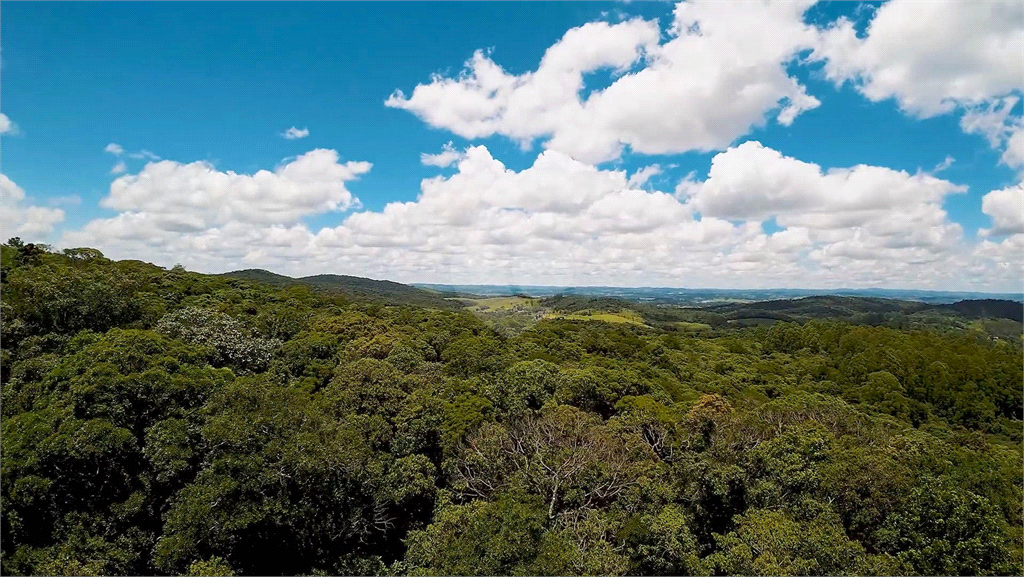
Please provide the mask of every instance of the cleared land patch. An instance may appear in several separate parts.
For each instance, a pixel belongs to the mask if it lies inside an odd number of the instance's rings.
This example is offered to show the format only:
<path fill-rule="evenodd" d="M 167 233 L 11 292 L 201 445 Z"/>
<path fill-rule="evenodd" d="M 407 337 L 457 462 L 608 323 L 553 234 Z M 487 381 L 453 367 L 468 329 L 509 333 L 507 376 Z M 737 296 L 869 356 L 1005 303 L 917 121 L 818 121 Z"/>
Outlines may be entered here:
<path fill-rule="evenodd" d="M 645 325 L 642 317 L 634 311 L 624 310 L 616 312 L 598 312 L 592 313 L 588 311 L 582 311 L 571 313 L 566 313 L 552 312 L 545 315 L 544 318 L 553 319 L 579 320 L 590 321 L 600 321 L 612 323 L 628 323 L 640 325 Z"/>
<path fill-rule="evenodd" d="M 473 312 L 492 312 L 506 310 L 512 310 L 518 307 L 533 307 L 538 305 L 538 299 L 514 296 L 508 297 L 493 297 L 476 299 L 462 298 L 453 298 L 448 300 L 455 300 L 467 303 L 467 309 Z"/>

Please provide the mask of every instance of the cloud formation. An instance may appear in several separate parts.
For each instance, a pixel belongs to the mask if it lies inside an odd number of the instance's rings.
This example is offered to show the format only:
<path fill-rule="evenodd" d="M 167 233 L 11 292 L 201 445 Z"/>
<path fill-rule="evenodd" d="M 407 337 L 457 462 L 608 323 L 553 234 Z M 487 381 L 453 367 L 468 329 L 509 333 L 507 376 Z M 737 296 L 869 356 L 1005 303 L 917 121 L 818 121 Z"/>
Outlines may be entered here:
<path fill-rule="evenodd" d="M 801 50 L 812 48 L 817 38 L 815 29 L 803 23 L 803 14 L 811 2 L 748 2 L 741 11 L 723 2 L 697 0 L 677 5 L 666 43 L 660 43 L 661 31 L 657 22 L 635 19 L 615 24 L 595 22 L 571 29 L 545 53 L 537 69 L 517 76 L 506 73 L 489 55 L 479 51 L 466 63 L 466 69 L 458 78 L 434 77 L 429 84 L 419 84 L 408 97 L 399 89 L 386 100 L 387 106 L 408 110 L 432 126 L 446 129 L 469 139 L 502 134 L 526 146 L 537 138 L 547 138 L 543 146 L 589 163 L 618 159 L 625 146 L 643 154 L 657 154 L 719 150 L 766 121 L 765 114 L 774 113 L 779 124 L 790 125 L 798 115 L 821 104 L 785 69 Z M 585 74 L 609 68 L 619 76 L 606 88 L 583 95 Z"/>
<path fill-rule="evenodd" d="M 6 175 L 0 174 L 0 229 L 5 240 L 10 236 L 40 237 L 47 235 L 52 232 L 55 226 L 64 220 L 65 214 L 61 209 L 36 206 L 25 202 L 26 198 L 24 190 L 12 181 Z"/>
<path fill-rule="evenodd" d="M 358 202 L 344 184 L 371 170 L 371 164 L 366 162 L 339 163 L 338 154 L 334 150 L 315 149 L 271 171 L 263 170 L 251 175 L 239 174 L 232 171 L 220 172 L 207 162 L 182 163 L 167 161 L 149 163 L 139 174 L 122 176 L 111 184 L 110 194 L 101 201 L 101 206 L 122 212 L 119 217 L 126 221 L 141 222 L 161 230 L 182 233 L 207 229 L 235 222 L 250 224 L 292 224 L 305 216 L 349 209 Z"/>
<path fill-rule="evenodd" d="M 446 167 L 450 166 L 460 160 L 463 156 L 461 152 L 454 149 L 451 142 L 449 142 L 443 146 L 442 152 L 434 154 L 422 153 L 420 158 L 422 164 L 427 166 Z"/>
<path fill-rule="evenodd" d="M 843 17 L 820 30 L 803 22 L 810 1 L 745 3 L 740 11 L 727 2 L 694 0 L 677 4 L 664 43 L 658 23 L 637 18 L 614 24 L 594 22 L 572 29 L 547 50 L 536 70 L 519 75 L 508 74 L 490 55 L 478 50 L 456 78 L 436 75 L 407 94 L 397 89 L 384 104 L 411 112 L 432 126 L 472 139 L 503 135 L 528 148 L 535 139 L 544 139 L 544 148 L 561 151 L 588 163 L 616 160 L 627 146 L 636 153 L 657 154 L 722 150 L 773 115 L 777 123 L 788 126 L 802 113 L 821 105 L 786 69 L 809 50 L 809 61 L 823 61 L 826 77 L 839 85 L 850 81 L 871 102 L 894 99 L 905 113 L 921 119 L 961 110 L 965 132 L 985 134 L 992 146 L 1004 150 L 1003 164 L 1024 169 L 1024 128 L 1019 115 L 1009 115 L 1024 85 L 1024 5 L 1016 0 L 994 0 L 981 2 L 893 0 L 877 8 L 865 34 L 859 37 L 853 22 Z M 586 93 L 585 76 L 607 68 L 618 74 L 608 87 Z"/>
<path fill-rule="evenodd" d="M 993 236 L 1024 233 L 1024 183 L 991 192 L 985 195 L 982 200 L 982 211 L 992 219 L 993 227 L 982 231 L 985 236 Z"/>
<path fill-rule="evenodd" d="M 824 32 L 814 56 L 824 60 L 827 77 L 837 82 L 851 81 L 864 96 L 873 101 L 895 99 L 904 111 L 922 118 L 950 112 L 957 107 L 984 104 L 1024 87 L 1024 4 L 1015 0 L 988 0 L 981 2 L 966 2 L 955 0 L 933 0 L 925 2 L 910 0 L 895 0 L 884 4 L 877 9 L 863 37 L 858 37 L 852 21 L 841 19 Z"/>
<path fill-rule="evenodd" d="M 293 126 L 285 131 L 280 135 L 289 140 L 301 139 L 306 137 L 310 134 L 308 128 L 299 129 Z"/>
<path fill-rule="evenodd" d="M 150 151 L 144 149 L 137 152 L 128 154 L 129 157 L 135 159 L 159 160 L 162 158 Z"/>
<path fill-rule="evenodd" d="M 6 114 L 0 113 L 0 135 L 5 134 L 16 134 L 18 130 L 16 125 L 12 122 Z"/>
<path fill-rule="evenodd" d="M 1005 149 L 1001 163 L 1017 169 L 1024 169 L 1024 126 L 1019 115 L 1011 114 L 1024 87 L 1024 4 L 1018 0 L 989 0 L 974 2 L 951 0 L 893 0 L 879 6 L 863 37 L 858 37 L 853 23 L 845 18 L 839 20 L 822 33 L 811 59 L 824 60 L 826 76 L 838 84 L 852 82 L 863 95 L 873 102 L 894 99 L 903 111 L 915 117 L 927 118 L 960 110 L 965 112 L 960 125 L 965 132 L 984 135 L 995 149 Z"/>
<path fill-rule="evenodd" d="M 244 175 L 217 171 L 206 163 L 153 163 L 141 173 L 117 179 L 103 205 L 121 211 L 115 218 L 98 220 L 65 237 L 67 244 L 96 246 L 114 255 L 150 258 L 165 265 L 180 262 L 209 272 L 257 265 L 295 274 L 348 273 L 407 281 L 705 286 L 894 286 L 970 288 L 961 272 L 972 266 L 988 288 L 1012 283 L 1019 259 L 996 244 L 971 246 L 941 207 L 945 197 L 964 191 L 961 186 L 928 174 L 914 174 L 873 166 L 824 168 L 789 157 L 755 142 L 747 142 L 716 155 L 704 180 L 691 179 L 682 196 L 656 190 L 639 190 L 624 171 L 598 168 L 551 149 L 540 154 L 530 168 L 510 170 L 481 145 L 462 150 L 453 175 L 424 179 L 415 201 L 389 203 L 382 210 L 353 212 L 337 225 L 311 230 L 301 218 L 356 205 L 343 184 L 369 169 L 368 163 L 338 163 L 334 151 L 313 151 L 275 171 Z M 766 234 L 763 223 L 773 220 L 782 230 Z"/>

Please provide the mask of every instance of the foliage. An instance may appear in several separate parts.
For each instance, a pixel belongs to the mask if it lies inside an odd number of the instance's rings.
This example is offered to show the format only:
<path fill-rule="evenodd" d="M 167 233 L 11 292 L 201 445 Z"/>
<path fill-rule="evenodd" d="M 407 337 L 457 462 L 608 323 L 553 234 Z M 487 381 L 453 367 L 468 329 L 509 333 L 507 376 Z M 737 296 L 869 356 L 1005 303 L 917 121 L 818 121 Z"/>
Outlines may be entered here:
<path fill-rule="evenodd" d="M 646 324 L 594 322 L 593 318 L 623 311 L 622 301 L 561 297 L 547 302 L 570 318 L 544 318 L 526 298 L 505 299 L 487 314 L 531 314 L 531 324 L 496 328 L 450 303 L 431 309 L 267 278 L 271 284 L 107 259 L 96 250 L 80 248 L 59 252 L 13 240 L 2 247 L 2 345 L 0 399 L 0 569 L 5 574 L 99 575 L 104 574 L 646 574 L 882 574 L 1019 574 L 1023 571 L 1022 354 L 1020 339 L 992 338 L 970 327 L 891 324 L 893 312 L 872 310 L 892 304 L 843 299 L 754 307 L 794 319 L 744 329 L 726 317 L 736 308 L 688 319 L 663 306 L 638 307 Z M 679 322 L 707 323 L 698 331 L 679 330 Z M 884 322 L 865 322 L 859 315 L 876 312 Z"/>

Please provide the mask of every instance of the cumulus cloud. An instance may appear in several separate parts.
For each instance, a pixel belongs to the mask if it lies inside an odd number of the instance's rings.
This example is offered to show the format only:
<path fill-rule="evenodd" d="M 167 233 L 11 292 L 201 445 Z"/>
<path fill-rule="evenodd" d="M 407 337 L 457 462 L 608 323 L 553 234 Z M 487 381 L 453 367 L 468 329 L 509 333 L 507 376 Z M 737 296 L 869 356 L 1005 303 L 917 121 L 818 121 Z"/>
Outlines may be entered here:
<path fill-rule="evenodd" d="M 902 110 L 915 117 L 925 118 L 960 110 L 965 111 L 960 124 L 965 132 L 984 135 L 994 148 L 1005 148 L 1001 163 L 1017 169 L 1024 168 L 1024 126 L 1019 115 L 1010 114 L 1024 88 L 1024 6 L 1019 0 L 988 0 L 980 2 L 893 0 L 878 8 L 864 35 L 859 38 L 852 22 L 842 18 L 823 32 L 811 58 L 824 61 L 826 76 L 838 84 L 850 81 L 871 101 L 894 99 Z"/>
<path fill-rule="evenodd" d="M 730 220 L 761 222 L 771 219 L 791 231 L 798 231 L 809 248 L 808 259 L 821 267 L 856 278 L 870 276 L 872 270 L 881 275 L 916 265 L 925 266 L 946 261 L 961 250 L 962 232 L 960 225 L 949 220 L 942 204 L 947 195 L 965 192 L 966 188 L 928 174 L 912 174 L 883 167 L 861 165 L 823 170 L 820 166 L 783 155 L 756 142 L 747 142 L 714 156 L 707 180 L 700 182 L 686 178 L 683 187 L 688 206 L 703 215 Z"/>
<path fill-rule="evenodd" d="M 1017 234 L 1024 233 L 1024 184 L 1017 185 L 990 192 L 982 198 L 982 212 L 991 218 L 993 225 L 992 229 L 983 229 L 982 233 L 986 236 L 993 235 Z M 1018 255 L 1024 259 L 1024 251 Z"/>
<path fill-rule="evenodd" d="M 371 170 L 368 162 L 339 162 L 338 153 L 332 150 L 315 149 L 272 171 L 263 170 L 251 175 L 219 171 L 207 162 L 180 163 L 172 161 L 150 162 L 140 173 L 122 176 L 111 184 L 110 194 L 101 201 L 102 206 L 120 211 L 135 220 L 163 230 L 178 232 L 196 231 L 233 222 L 260 224 L 292 224 L 304 216 L 348 209 L 358 202 L 344 184 Z"/>
<path fill-rule="evenodd" d="M 1019 170 L 1024 170 L 1024 124 L 1018 123 L 1007 139 L 1006 144 L 1006 149 L 1001 157 L 1001 162 L 1006 165 Z"/>
<path fill-rule="evenodd" d="M 994 149 L 1004 148 L 1000 162 L 1014 169 L 1024 169 L 1024 118 L 1012 114 L 1012 110 L 1020 100 L 1017 96 L 1008 96 L 968 110 L 961 119 L 960 124 L 963 132 L 983 135 Z"/>
<path fill-rule="evenodd" d="M 105 152 L 113 154 L 116 156 L 120 156 L 124 152 L 124 148 L 120 145 L 116 143 L 109 143 L 104 149 Z"/>
<path fill-rule="evenodd" d="M 837 82 L 853 81 L 860 92 L 874 102 L 894 98 L 902 109 L 921 118 L 949 112 L 958 106 L 981 104 L 1022 89 L 1024 79 L 1024 4 L 1016 0 L 990 0 L 982 2 L 894 0 L 878 7 L 864 37 L 858 37 L 852 21 L 841 19 L 823 33 L 821 43 L 814 56 L 825 61 L 826 76 Z"/>
<path fill-rule="evenodd" d="M 422 164 L 429 166 L 444 167 L 448 167 L 457 162 L 463 157 L 462 153 L 454 149 L 452 143 L 449 142 L 443 146 L 442 152 L 434 154 L 422 153 L 420 158 Z"/>
<path fill-rule="evenodd" d="M 110 173 L 113 174 L 119 174 L 123 173 L 127 171 L 127 167 L 124 161 L 119 161 L 111 168 Z"/>
<path fill-rule="evenodd" d="M 696 0 L 677 5 L 667 41 L 662 44 L 659 23 L 636 18 L 615 24 L 594 22 L 572 29 L 547 50 L 536 70 L 519 75 L 509 74 L 487 54 L 476 52 L 459 78 L 433 77 L 430 83 L 417 85 L 409 96 L 398 90 L 386 100 L 386 105 L 410 111 L 434 127 L 444 128 L 469 139 L 501 134 L 527 146 L 536 138 L 548 138 L 544 146 L 590 163 L 617 159 L 625 146 L 644 154 L 661 154 L 697 150 L 706 151 L 722 149 L 754 127 L 764 124 L 767 113 L 777 112 L 776 121 L 787 126 L 801 113 L 821 104 L 785 69 L 804 50 L 815 46 L 817 31 L 802 21 L 810 1 L 745 3 L 743 10 L 712 0 Z M 613 69 L 618 75 L 609 87 L 583 95 L 584 75 L 603 69 Z"/>
<path fill-rule="evenodd" d="M 293 126 L 281 134 L 285 139 L 293 140 L 297 139 L 301 139 L 306 137 L 310 134 L 308 128 L 299 129 Z"/>
<path fill-rule="evenodd" d="M 626 146 L 641 154 L 659 154 L 722 150 L 773 114 L 777 123 L 788 126 L 802 113 L 821 105 L 786 68 L 809 50 L 809 60 L 824 62 L 825 75 L 837 84 L 851 82 L 871 101 L 894 99 L 907 114 L 924 118 L 959 110 L 965 115 L 964 131 L 986 134 L 994 147 L 1006 150 L 1001 162 L 1015 168 L 1024 168 L 1024 137 L 1019 116 L 1007 116 L 1024 84 L 1024 5 L 1016 0 L 996 0 L 981 2 L 892 0 L 876 9 L 865 34 L 858 36 L 854 23 L 844 17 L 821 29 L 804 23 L 804 15 L 812 1 L 745 3 L 742 10 L 723 2 L 696 0 L 677 4 L 664 42 L 657 22 L 636 18 L 613 24 L 595 21 L 570 30 L 546 52 L 536 69 L 519 75 L 509 74 L 491 55 L 478 50 L 457 77 L 433 76 L 428 83 L 418 84 L 409 95 L 398 89 L 385 101 L 387 106 L 408 110 L 431 125 L 471 139 L 503 135 L 527 147 L 540 138 L 546 148 L 561 151 L 587 163 L 618 159 Z M 586 93 L 585 76 L 601 69 L 611 69 L 616 73 L 610 86 Z"/>
<path fill-rule="evenodd" d="M 64 237 L 66 245 L 95 246 L 114 256 L 148 258 L 165 265 L 177 262 L 211 272 L 257 266 L 292 274 L 344 273 L 403 281 L 708 286 L 862 286 L 967 287 L 964 272 L 970 266 L 987 266 L 977 283 L 1010 282 L 1013 276 L 997 266 L 1008 256 L 995 247 L 970 246 L 942 209 L 942 200 L 964 188 L 928 174 L 911 174 L 876 166 L 821 168 L 751 142 L 718 153 L 703 181 L 692 175 L 685 194 L 640 189 L 624 170 L 602 169 L 555 150 L 544 151 L 528 169 L 510 170 L 481 145 L 462 150 L 452 175 L 423 179 L 416 200 L 388 203 L 382 210 L 353 212 L 335 225 L 311 230 L 300 217 L 323 213 L 337 195 L 321 191 L 303 200 L 303 188 L 325 179 L 286 177 L 282 168 L 249 176 L 217 171 L 205 164 L 153 163 L 143 173 L 118 178 L 103 205 L 121 212 L 113 218 L 97 220 Z M 339 175 L 328 180 L 340 186 L 369 165 L 342 170 L 335 153 L 322 161 Z M 768 235 L 762 225 L 770 218 L 784 229 Z M 322 174 L 322 170 L 304 169 L 305 174 Z"/>
<path fill-rule="evenodd" d="M 977 282 L 990 286 L 1001 286 L 1016 292 L 1024 291 L 1024 233 L 1015 233 L 1007 236 L 1001 240 L 982 239 L 975 248 L 971 259 L 964 268 L 965 275 L 971 275 Z"/>
<path fill-rule="evenodd" d="M 860 165 L 850 168 L 834 168 L 824 171 L 820 166 L 783 155 L 753 140 L 714 156 L 707 180 L 691 190 L 688 203 L 702 214 L 729 219 L 764 220 L 775 218 L 779 225 L 805 227 L 815 229 L 835 229 L 890 222 L 895 212 L 919 216 L 926 212 L 935 215 L 928 224 L 940 224 L 945 217 L 940 205 L 947 194 L 967 191 L 965 187 L 922 173 L 913 175 L 883 167 Z"/>
<path fill-rule="evenodd" d="M 6 114 L 0 113 L 0 134 L 16 134 L 18 130 L 16 125 L 12 122 Z"/>
<path fill-rule="evenodd" d="M 28 240 L 49 234 L 55 226 L 64 220 L 65 215 L 61 209 L 42 207 L 26 203 L 25 191 L 5 175 L 0 174 L 0 229 L 4 238 L 11 236 L 25 236 Z"/>

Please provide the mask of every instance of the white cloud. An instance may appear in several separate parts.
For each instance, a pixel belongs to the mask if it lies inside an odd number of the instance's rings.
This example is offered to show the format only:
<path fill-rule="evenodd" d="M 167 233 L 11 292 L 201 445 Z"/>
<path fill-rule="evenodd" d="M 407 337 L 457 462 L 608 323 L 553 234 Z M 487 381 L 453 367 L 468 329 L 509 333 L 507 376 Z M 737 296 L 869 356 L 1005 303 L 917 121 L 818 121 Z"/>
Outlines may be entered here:
<path fill-rule="evenodd" d="M 986 236 L 991 235 L 1019 234 L 1024 232 L 1024 184 L 1017 185 L 990 192 L 982 198 L 982 211 L 992 219 L 993 228 L 980 231 Z M 1019 255 L 1024 259 L 1024 251 Z"/>
<path fill-rule="evenodd" d="M 1006 149 L 1001 158 L 1002 163 L 1012 168 L 1019 169 L 1024 169 L 1024 124 L 1018 123 L 1016 127 L 1007 138 L 1006 145 Z"/>
<path fill-rule="evenodd" d="M 119 161 L 111 168 L 110 173 L 113 174 L 119 174 L 123 173 L 127 171 L 127 167 L 124 161 Z"/>
<path fill-rule="evenodd" d="M 442 152 L 435 154 L 422 153 L 420 159 L 422 164 L 429 166 L 444 167 L 448 167 L 457 162 L 463 157 L 462 153 L 454 149 L 451 142 L 449 142 L 443 146 Z"/>
<path fill-rule="evenodd" d="M 6 176 L 1 174 L 0 175 L 0 200 L 7 202 L 20 202 L 25 198 L 25 194 L 23 190 Z"/>
<path fill-rule="evenodd" d="M 12 122 L 6 114 L 0 113 L 0 134 L 9 134 L 13 135 L 18 133 L 18 129 L 17 125 Z"/>
<path fill-rule="evenodd" d="M 162 158 L 150 151 L 143 149 L 136 153 L 131 153 L 128 155 L 130 158 L 137 159 L 160 160 Z"/>
<path fill-rule="evenodd" d="M 305 189 L 318 190 L 319 176 L 302 179 L 266 171 L 250 176 L 219 172 L 204 164 L 154 163 L 141 173 L 116 180 L 104 204 L 121 212 L 114 218 L 97 220 L 64 237 L 67 245 L 96 246 L 114 257 L 148 258 L 166 266 L 179 261 L 198 270 L 217 271 L 257 266 L 292 274 L 343 273 L 402 281 L 693 286 L 875 286 L 995 289 L 1017 282 L 1000 264 L 1008 257 L 1002 247 L 968 244 L 941 207 L 943 199 L 963 188 L 927 174 L 913 174 L 872 166 L 826 169 L 779 154 L 756 143 L 746 143 L 717 155 L 704 181 L 690 176 L 684 195 L 635 188 L 624 170 L 599 169 L 553 149 L 541 153 L 530 168 L 510 171 L 482 145 L 464 150 L 452 175 L 424 179 L 415 201 L 389 203 L 383 210 L 354 212 L 336 224 L 311 231 L 299 217 L 326 212 L 328 193 L 314 192 L 315 201 L 300 201 Z M 784 230 L 766 235 L 761 224 L 772 217 Z M 361 170 L 350 169 L 330 182 L 342 183 Z M 342 174 L 334 154 L 323 163 Z M 257 185 L 257 179 L 291 184 Z M 323 171 L 306 167 L 302 173 L 318 174 Z"/>
<path fill-rule="evenodd" d="M 942 162 L 936 165 L 931 171 L 934 174 L 947 170 L 955 161 L 954 157 L 950 155 L 947 155 Z"/>
<path fill-rule="evenodd" d="M 536 71 L 517 76 L 508 74 L 488 56 L 478 51 L 466 65 L 468 69 L 458 78 L 433 77 L 430 83 L 417 85 L 409 97 L 397 90 L 385 103 L 389 106 L 409 110 L 432 126 L 447 129 L 468 139 L 501 134 L 526 145 L 538 138 L 549 138 L 544 146 L 592 163 L 617 158 L 625 145 L 645 154 L 719 150 L 765 121 L 765 115 L 778 110 L 777 121 L 788 125 L 802 112 L 820 105 L 785 68 L 802 50 L 814 47 L 817 31 L 803 23 L 803 14 L 810 2 L 746 3 L 741 11 L 723 2 L 697 0 L 677 5 L 667 41 L 661 44 L 658 22 L 635 19 L 615 24 L 593 22 L 570 30 L 546 52 Z M 608 67 L 621 73 L 610 86 L 583 97 L 584 75 Z M 639 70 L 631 68 L 643 59 Z"/>
<path fill-rule="evenodd" d="M 892 0 L 878 8 L 864 36 L 858 37 L 851 21 L 841 19 L 823 32 L 811 58 L 825 61 L 826 75 L 838 84 L 851 80 L 863 95 L 875 102 L 894 98 L 904 112 L 916 117 L 925 118 L 960 110 L 965 111 L 960 124 L 964 132 L 984 135 L 995 149 L 1006 147 L 1000 162 L 1016 169 L 1024 169 L 1024 124 L 1020 116 L 1010 114 L 1024 88 L 1024 4 L 1018 0 L 961 1 L 957 0 Z"/>
<path fill-rule="evenodd" d="M 916 116 L 927 117 L 950 112 L 957 106 L 982 104 L 1024 88 L 1024 5 L 1018 0 L 990 0 L 975 2 L 955 0 L 893 0 L 878 8 L 863 38 L 858 38 L 852 22 L 842 19 L 824 32 L 813 57 L 824 60 L 827 77 L 837 82 L 854 81 L 860 91 L 872 102 L 895 98 L 902 109 Z"/>
<path fill-rule="evenodd" d="M 293 126 L 281 134 L 285 139 L 293 140 L 307 137 L 310 133 L 308 128 L 299 129 Z"/>
<path fill-rule="evenodd" d="M 160 160 L 162 158 L 151 151 L 144 149 L 140 150 L 140 151 L 132 153 L 128 153 L 127 157 L 134 159 Z M 104 149 L 104 151 L 119 157 L 125 153 L 125 149 L 120 145 L 116 143 L 109 143 Z M 124 164 L 119 162 L 119 166 Z"/>
<path fill-rule="evenodd" d="M 698 183 L 691 178 L 684 180 L 683 191 L 689 207 L 706 217 L 759 222 L 770 219 L 792 231 L 802 231 L 812 248 L 808 255 L 810 260 L 827 269 L 869 275 L 872 268 L 880 274 L 905 266 L 944 262 L 960 249 L 962 237 L 961 225 L 950 221 L 942 206 L 945 196 L 966 191 L 965 187 L 925 174 L 911 174 L 882 167 L 862 165 L 824 170 L 816 165 L 785 156 L 756 142 L 747 142 L 714 156 L 707 180 Z"/>
<path fill-rule="evenodd" d="M 998 242 L 984 239 L 976 246 L 971 261 L 965 268 L 965 272 L 973 276 L 980 283 L 985 283 L 991 286 L 1003 286 L 1008 290 L 1019 292 L 1024 290 L 1024 234 L 1020 233 L 1010 235 Z"/>
<path fill-rule="evenodd" d="M 61 209 L 41 207 L 25 203 L 26 197 L 24 190 L 12 181 L 6 175 L 0 174 L 0 232 L 5 239 L 10 236 L 27 236 L 26 240 L 42 240 L 37 238 L 49 234 L 55 226 L 64 220 L 64 213 Z"/>
<path fill-rule="evenodd" d="M 992 101 L 967 111 L 961 118 L 960 123 L 961 128 L 964 132 L 982 135 L 987 139 L 992 147 L 999 147 L 1007 139 L 1015 124 L 1019 124 L 1019 120 L 1011 116 L 1011 110 L 1019 100 L 1017 97 L 1007 97 Z"/>
<path fill-rule="evenodd" d="M 302 217 L 332 211 L 345 210 L 358 203 L 344 184 L 371 170 L 370 162 L 339 163 L 337 152 L 317 148 L 270 172 L 265 170 L 249 175 L 218 171 L 207 162 L 180 163 L 167 161 L 150 163 L 138 174 L 122 176 L 111 184 L 110 195 L 102 200 L 101 206 L 131 214 L 158 229 L 180 232 L 199 230 L 232 222 L 263 224 L 293 223 Z"/>
<path fill-rule="evenodd" d="M 1005 148 L 1000 162 L 1014 169 L 1024 169 L 1024 119 L 1011 113 L 1012 109 L 1016 106 L 1020 99 L 1014 95 L 1003 98 L 996 99 L 984 105 L 975 107 L 967 111 L 961 119 L 960 124 L 963 131 L 970 134 L 983 135 L 994 149 Z"/>
<path fill-rule="evenodd" d="M 663 173 L 659 164 L 648 165 L 637 170 L 634 174 L 630 176 L 627 184 L 632 188 L 639 188 L 643 186 L 653 177 Z"/>
<path fill-rule="evenodd" d="M 713 158 L 708 178 L 689 194 L 689 204 L 701 214 L 729 219 L 760 220 L 775 218 L 779 225 L 826 229 L 860 226 L 876 221 L 890 221 L 893 212 L 941 211 L 941 202 L 947 194 L 967 191 L 965 188 L 927 174 L 911 174 L 882 167 L 860 165 L 850 168 L 834 168 L 824 171 L 817 165 L 786 156 L 757 142 L 749 141 L 717 155 Z"/>

